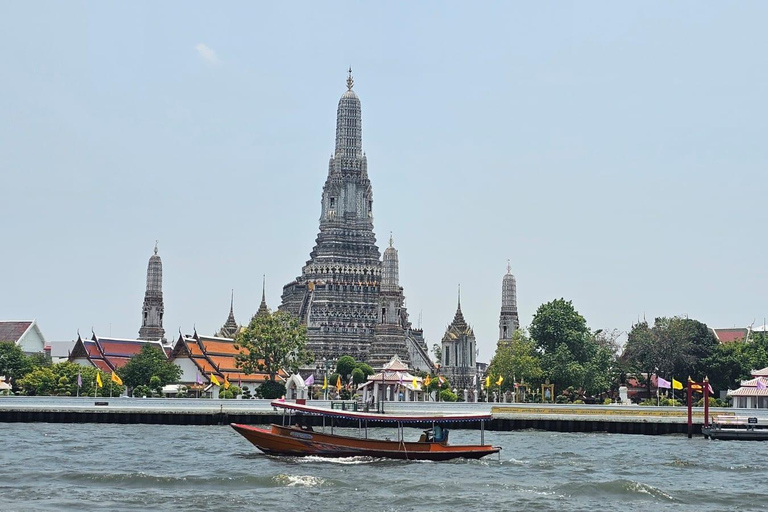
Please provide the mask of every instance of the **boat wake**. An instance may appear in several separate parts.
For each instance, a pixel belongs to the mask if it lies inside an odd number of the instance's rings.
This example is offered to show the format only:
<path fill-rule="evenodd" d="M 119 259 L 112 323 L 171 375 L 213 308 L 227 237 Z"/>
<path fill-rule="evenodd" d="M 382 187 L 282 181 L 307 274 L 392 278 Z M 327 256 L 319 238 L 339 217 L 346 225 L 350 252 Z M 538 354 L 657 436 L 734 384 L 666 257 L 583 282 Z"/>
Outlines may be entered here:
<path fill-rule="evenodd" d="M 292 475 L 280 474 L 273 477 L 274 482 L 279 486 L 288 487 L 318 487 L 326 483 L 326 481 L 319 477 L 308 475 Z"/>

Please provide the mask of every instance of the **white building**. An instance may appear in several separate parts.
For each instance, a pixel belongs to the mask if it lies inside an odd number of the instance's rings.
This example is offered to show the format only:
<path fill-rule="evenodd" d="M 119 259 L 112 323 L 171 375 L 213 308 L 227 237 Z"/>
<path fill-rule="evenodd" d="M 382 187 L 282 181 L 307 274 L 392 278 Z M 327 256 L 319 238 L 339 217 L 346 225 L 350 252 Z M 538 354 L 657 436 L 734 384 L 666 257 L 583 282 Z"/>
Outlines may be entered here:
<path fill-rule="evenodd" d="M 26 354 L 43 353 L 45 348 L 46 342 L 44 337 L 35 319 L 31 321 L 0 321 L 0 342 L 10 342 L 14 343 L 22 349 Z"/>
<path fill-rule="evenodd" d="M 758 370 L 753 370 L 751 373 L 754 378 L 741 382 L 741 387 L 736 390 L 728 391 L 728 396 L 732 397 L 733 401 L 733 407 L 738 408 L 755 408 L 768 409 L 768 367 Z"/>

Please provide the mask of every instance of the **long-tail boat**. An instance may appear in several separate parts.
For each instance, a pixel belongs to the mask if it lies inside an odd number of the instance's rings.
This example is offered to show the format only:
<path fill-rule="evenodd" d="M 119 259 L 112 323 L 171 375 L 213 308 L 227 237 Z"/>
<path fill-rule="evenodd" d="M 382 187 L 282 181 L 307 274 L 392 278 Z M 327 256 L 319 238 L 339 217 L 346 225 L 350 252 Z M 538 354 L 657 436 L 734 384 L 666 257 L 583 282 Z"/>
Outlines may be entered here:
<path fill-rule="evenodd" d="M 283 401 L 272 401 L 271 405 L 284 411 L 282 425 L 273 424 L 267 429 L 232 423 L 232 427 L 265 454 L 287 456 L 315 456 L 335 458 L 361 456 L 413 460 L 431 460 L 438 461 L 459 458 L 469 458 L 476 459 L 499 452 L 501 448 L 484 444 L 485 422 L 493 418 L 488 414 L 393 415 L 328 409 Z M 448 445 L 448 425 L 461 422 L 479 423 L 480 429 L 480 445 Z M 368 432 L 370 423 L 379 424 L 397 424 L 397 440 L 368 439 Z M 356 421 L 362 437 L 343 436 L 333 433 L 335 421 L 339 420 Z M 295 413 L 300 415 L 323 416 L 323 432 L 317 431 L 306 425 L 292 424 L 291 416 Z M 417 442 L 403 440 L 404 425 L 424 425 L 428 427 Z M 325 432 L 327 420 L 330 420 L 330 433 Z"/>

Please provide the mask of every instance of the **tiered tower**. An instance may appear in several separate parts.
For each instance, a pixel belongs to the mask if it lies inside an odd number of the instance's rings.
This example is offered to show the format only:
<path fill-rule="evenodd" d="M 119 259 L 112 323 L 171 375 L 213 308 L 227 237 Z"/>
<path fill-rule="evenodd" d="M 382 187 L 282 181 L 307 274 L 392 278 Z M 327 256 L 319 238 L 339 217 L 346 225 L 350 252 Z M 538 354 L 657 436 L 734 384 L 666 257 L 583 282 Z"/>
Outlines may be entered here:
<path fill-rule="evenodd" d="M 372 352 L 377 326 L 381 321 L 382 264 L 373 229 L 373 193 L 367 170 L 367 159 L 362 147 L 361 101 L 353 90 L 354 82 L 350 69 L 346 89 L 338 102 L 335 144 L 335 150 L 329 161 L 328 173 L 322 194 L 318 237 L 300 276 L 284 287 L 280 309 L 296 316 L 307 326 L 308 348 L 318 360 L 327 360 L 349 355 L 360 361 L 383 365 L 396 353 L 403 359 L 408 360 L 407 354 L 416 351 L 423 355 L 424 364 L 430 364 L 425 344 L 419 331 L 412 331 L 405 315 L 401 290 L 397 281 L 397 264 L 396 251 L 394 281 L 389 280 L 390 294 L 399 294 L 400 313 L 395 306 L 390 313 L 400 318 L 386 317 L 396 323 L 386 334 L 391 337 L 397 329 L 399 341 L 397 350 L 384 356 L 384 351 L 394 349 L 388 341 Z"/>
<path fill-rule="evenodd" d="M 499 324 L 499 341 L 510 341 L 515 330 L 519 329 L 519 321 L 517 305 L 516 286 L 516 280 L 514 276 L 511 272 L 511 265 L 508 259 L 507 272 L 502 281 L 502 301 Z"/>
<path fill-rule="evenodd" d="M 232 289 L 231 301 L 231 305 L 229 315 L 225 323 L 220 330 L 215 336 L 219 337 L 228 338 L 234 338 L 239 331 L 239 327 L 235 319 L 233 311 L 233 291 Z"/>
<path fill-rule="evenodd" d="M 163 321 L 164 307 L 162 289 L 162 261 L 158 254 L 157 242 L 154 249 L 154 253 L 150 258 L 148 264 L 146 287 L 145 297 L 142 310 L 142 325 L 139 331 L 139 340 L 165 340 L 163 325 Z"/>
<path fill-rule="evenodd" d="M 452 386 L 458 389 L 471 389 L 476 373 L 476 339 L 472 328 L 465 320 L 461 309 L 460 294 L 459 289 L 458 305 L 454 318 L 447 328 L 442 340 L 442 367 L 441 371 L 448 379 Z"/>

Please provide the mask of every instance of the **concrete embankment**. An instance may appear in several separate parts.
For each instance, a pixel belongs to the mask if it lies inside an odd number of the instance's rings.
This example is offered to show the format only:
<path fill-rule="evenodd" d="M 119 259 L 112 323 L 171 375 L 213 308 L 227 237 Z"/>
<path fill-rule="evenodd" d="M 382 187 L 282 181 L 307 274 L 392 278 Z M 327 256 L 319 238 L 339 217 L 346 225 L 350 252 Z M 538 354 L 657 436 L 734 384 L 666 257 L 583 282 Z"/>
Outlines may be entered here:
<path fill-rule="evenodd" d="M 128 398 L 58 397 L 2 397 L 0 401 L 0 422 L 99 423 L 193 425 L 224 425 L 230 423 L 261 424 L 282 423 L 282 412 L 273 408 L 268 400 L 138 399 Z M 409 402 L 384 402 L 384 413 L 410 414 L 491 412 L 494 419 L 485 426 L 490 430 L 505 431 L 531 429 L 565 432 L 600 432 L 655 435 L 687 432 L 687 409 L 664 407 L 513 404 Z M 760 416 L 757 410 L 711 409 L 709 415 L 732 414 Z M 694 433 L 700 433 L 704 420 L 703 409 L 695 408 L 693 418 Z M 351 403 L 312 401 L 311 404 L 322 407 L 353 407 Z M 304 421 L 316 425 L 322 424 L 322 418 L 312 416 Z M 336 420 L 337 426 L 357 426 L 357 421 L 346 422 Z M 473 424 L 456 424 L 453 428 L 478 428 Z"/>

